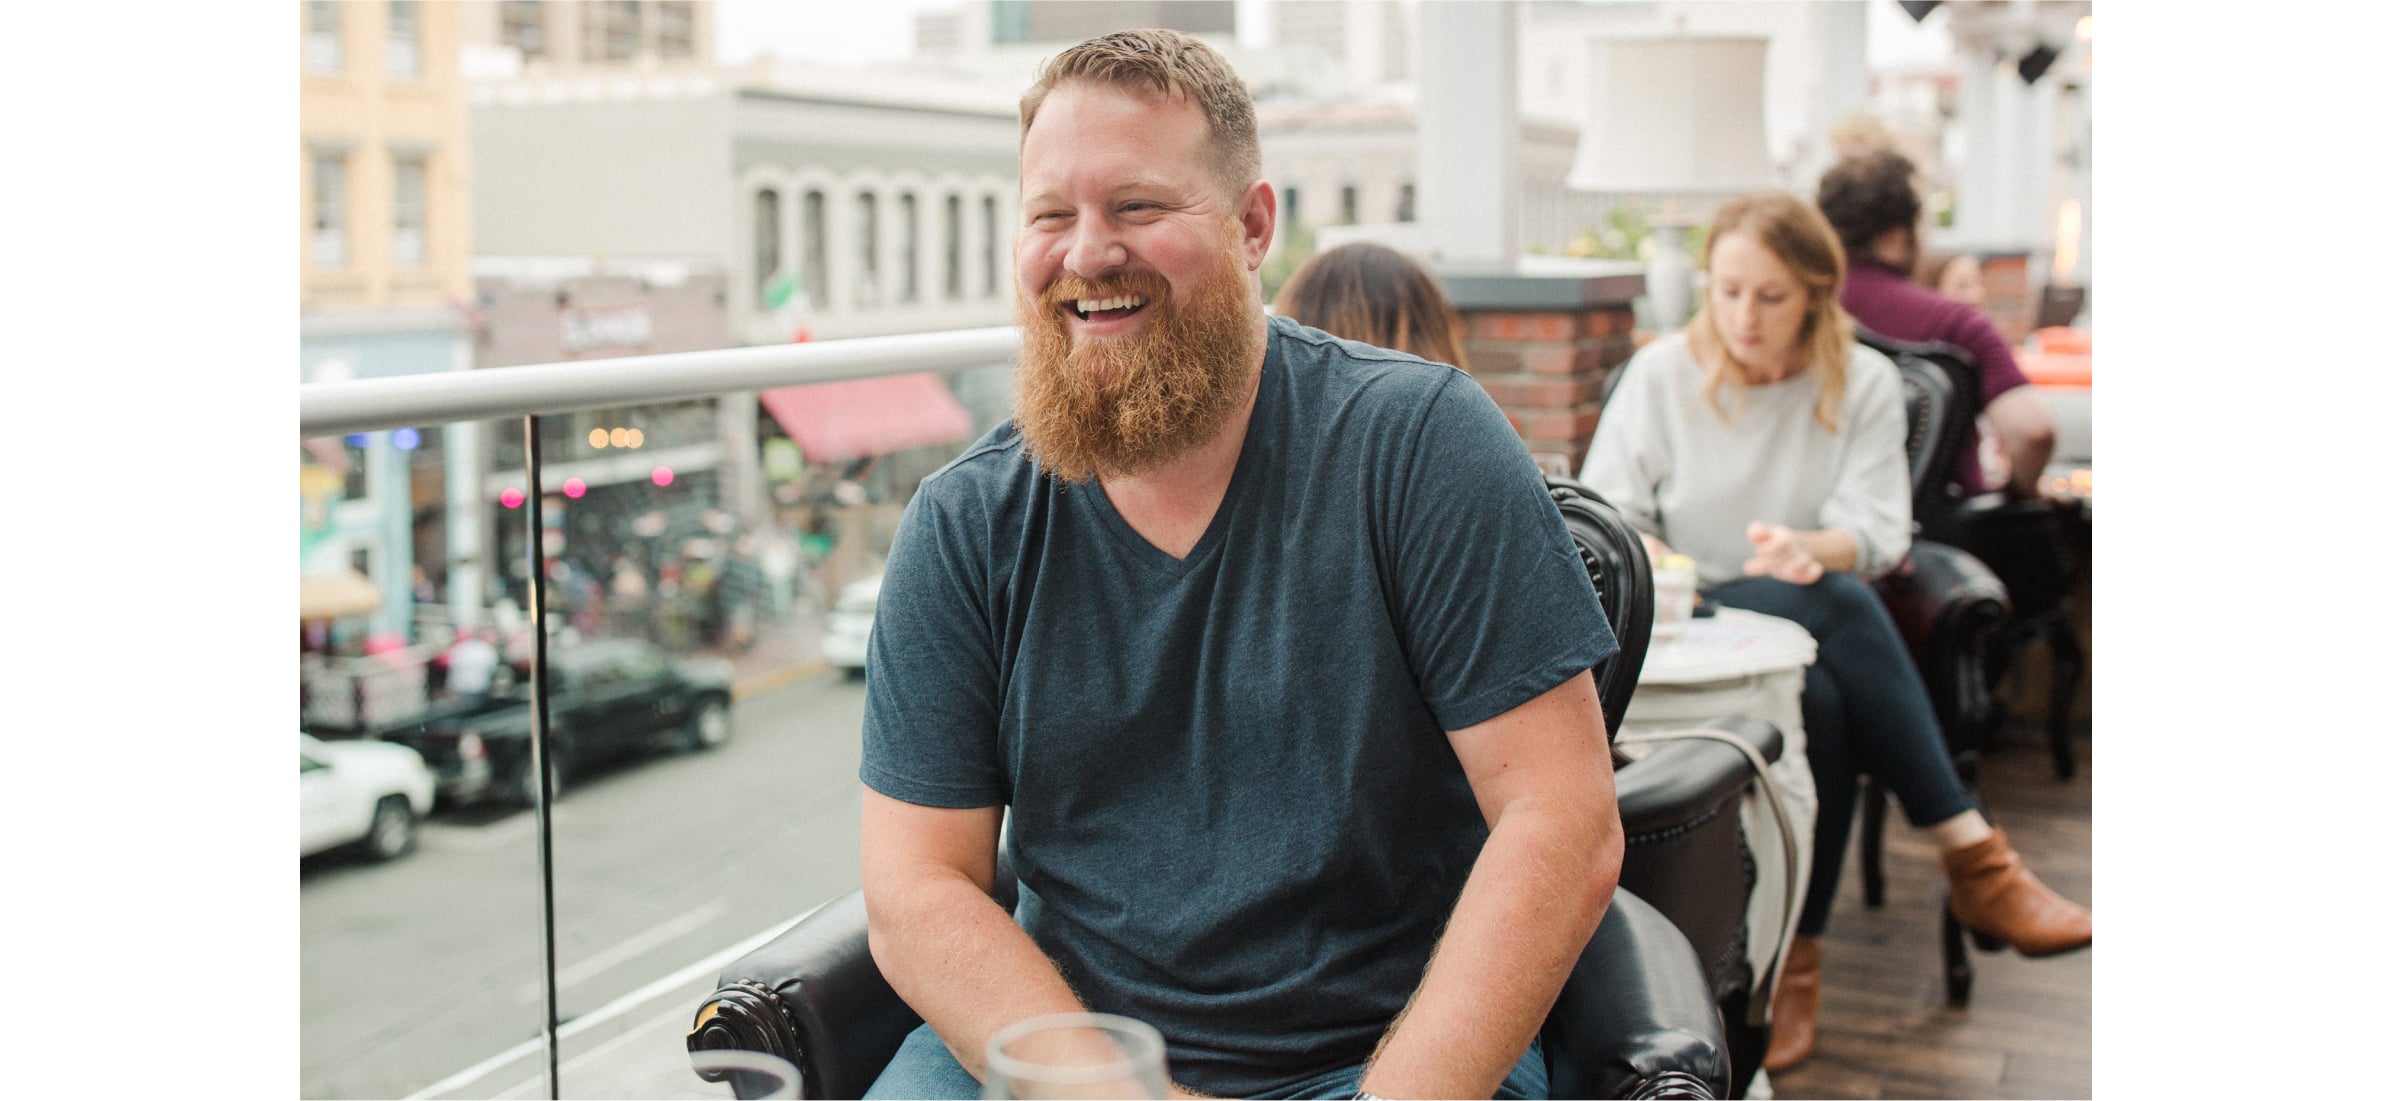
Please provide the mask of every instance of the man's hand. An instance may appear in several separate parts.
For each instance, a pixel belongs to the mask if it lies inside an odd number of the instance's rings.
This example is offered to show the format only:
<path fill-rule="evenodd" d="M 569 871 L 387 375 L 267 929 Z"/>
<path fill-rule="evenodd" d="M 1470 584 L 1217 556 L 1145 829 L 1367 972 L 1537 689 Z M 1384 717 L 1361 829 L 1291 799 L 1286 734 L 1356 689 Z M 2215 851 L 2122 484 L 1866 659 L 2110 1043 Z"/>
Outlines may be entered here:
<path fill-rule="evenodd" d="M 1748 526 L 1747 537 L 1755 549 L 1755 555 L 1743 564 L 1742 571 L 1747 576 L 1768 576 L 1791 584 L 1811 585 L 1825 575 L 1825 567 L 1795 532 L 1785 525 L 1755 521 Z"/>

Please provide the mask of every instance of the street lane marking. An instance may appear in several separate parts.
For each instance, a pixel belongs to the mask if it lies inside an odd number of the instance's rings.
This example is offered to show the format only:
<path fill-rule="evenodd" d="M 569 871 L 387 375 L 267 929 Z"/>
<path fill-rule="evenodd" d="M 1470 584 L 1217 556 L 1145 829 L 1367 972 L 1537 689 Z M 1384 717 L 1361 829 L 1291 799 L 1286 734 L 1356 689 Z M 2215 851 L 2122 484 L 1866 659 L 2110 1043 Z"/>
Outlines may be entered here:
<path fill-rule="evenodd" d="M 560 991 L 573 987 L 644 953 L 655 947 L 715 920 L 730 908 L 727 902 L 719 900 L 618 942 L 611 948 L 593 955 L 558 973 L 557 982 Z M 540 993 L 535 985 L 534 997 Z"/>
<path fill-rule="evenodd" d="M 714 955 L 699 960 L 623 996 L 598 1009 L 560 1025 L 556 1033 L 560 1042 L 640 1008 L 647 1002 L 703 978 L 774 939 L 821 908 L 827 900 L 787 922 L 774 925 Z M 438 1097 L 463 1088 L 519 1060 L 542 1053 L 547 1045 L 544 1032 L 407 1096 L 407 1101 Z M 537 1085 L 546 1086 L 545 1072 L 536 1081 Z"/>

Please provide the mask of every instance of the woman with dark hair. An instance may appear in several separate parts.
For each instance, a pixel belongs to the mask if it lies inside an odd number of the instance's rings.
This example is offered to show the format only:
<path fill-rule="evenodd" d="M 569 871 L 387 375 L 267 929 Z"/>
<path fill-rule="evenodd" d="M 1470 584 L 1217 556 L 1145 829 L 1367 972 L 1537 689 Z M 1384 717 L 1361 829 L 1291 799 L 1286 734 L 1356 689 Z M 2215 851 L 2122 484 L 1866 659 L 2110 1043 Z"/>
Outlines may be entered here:
<path fill-rule="evenodd" d="M 1861 773 L 1873 775 L 1893 791 L 1911 824 L 1934 840 L 1950 881 L 1952 913 L 1968 928 L 2037 957 L 2084 947 L 2091 942 L 2091 913 L 2042 885 L 1975 805 L 1953 769 L 1922 682 L 1888 614 L 1865 580 L 1896 566 L 1909 551 L 1910 502 L 1899 377 L 1887 358 L 1852 341 L 1850 320 L 1837 302 L 1846 262 L 1836 234 L 1816 207 L 1792 194 L 1773 192 L 1732 198 L 1714 216 L 1701 262 L 1708 277 L 1702 305 L 1683 333 L 1654 341 L 1631 358 L 1605 410 L 1581 477 L 1658 545 L 1693 558 L 1706 600 L 1797 621 L 1817 640 L 1818 659 L 1806 672 L 1802 707 L 1808 762 L 1820 796 L 1808 893 L 1774 1003 L 1775 1025 L 1764 1067 L 1785 1070 L 1808 1056 L 1816 1037 L 1821 939 L 1839 875 Z"/>
<path fill-rule="evenodd" d="M 1461 343 L 1462 321 L 1434 277 L 1414 261 L 1394 249 L 1374 243 L 1360 242 L 1337 247 L 1312 257 L 1293 274 L 1272 301 L 1275 313 L 1347 339 L 1408 353 L 1470 371 Z"/>

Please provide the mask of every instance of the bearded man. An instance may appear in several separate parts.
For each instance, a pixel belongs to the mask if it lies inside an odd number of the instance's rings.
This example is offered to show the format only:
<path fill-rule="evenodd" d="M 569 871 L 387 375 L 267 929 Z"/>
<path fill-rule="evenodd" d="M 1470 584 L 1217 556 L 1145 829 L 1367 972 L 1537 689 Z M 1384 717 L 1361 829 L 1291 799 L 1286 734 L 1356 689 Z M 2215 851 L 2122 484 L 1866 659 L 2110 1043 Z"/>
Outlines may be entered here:
<path fill-rule="evenodd" d="M 1161 30 L 1109 34 L 1058 54 L 1022 100 L 1022 220 L 1014 256 L 1021 346 L 1016 415 L 922 485 L 895 537 L 870 647 L 863 739 L 863 878 L 874 962 L 923 1020 L 868 1096 L 978 1097 L 990 1034 L 1029 1016 L 1086 1009 L 1130 1015 L 1160 1030 L 1177 1092 L 1250 1097 L 1542 1097 L 1538 1028 L 1613 895 L 1623 848 L 1602 721 L 1589 670 L 1616 649 L 1587 576 L 1527 449 L 1485 392 L 1460 371 L 1265 316 L 1257 275 L 1276 221 L 1247 90 L 1218 54 L 1189 37 Z M 1013 914 L 990 899 L 1000 841 L 1020 882 Z"/>

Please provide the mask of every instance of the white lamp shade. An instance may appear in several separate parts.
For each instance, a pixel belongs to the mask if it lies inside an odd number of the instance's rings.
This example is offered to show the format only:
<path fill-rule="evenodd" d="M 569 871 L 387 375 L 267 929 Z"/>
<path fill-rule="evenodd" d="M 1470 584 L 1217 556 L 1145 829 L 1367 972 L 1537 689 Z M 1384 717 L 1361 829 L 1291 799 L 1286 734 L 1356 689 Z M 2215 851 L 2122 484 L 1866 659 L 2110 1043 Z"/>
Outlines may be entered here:
<path fill-rule="evenodd" d="M 1765 133 L 1764 69 L 1768 39 L 1748 36 L 1672 36 L 1604 39 L 1594 42 L 1599 80 L 1590 129 L 1582 136 L 1569 182 L 1576 189 L 1609 193 L 1732 194 L 1775 186 Z"/>

